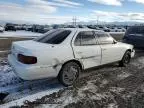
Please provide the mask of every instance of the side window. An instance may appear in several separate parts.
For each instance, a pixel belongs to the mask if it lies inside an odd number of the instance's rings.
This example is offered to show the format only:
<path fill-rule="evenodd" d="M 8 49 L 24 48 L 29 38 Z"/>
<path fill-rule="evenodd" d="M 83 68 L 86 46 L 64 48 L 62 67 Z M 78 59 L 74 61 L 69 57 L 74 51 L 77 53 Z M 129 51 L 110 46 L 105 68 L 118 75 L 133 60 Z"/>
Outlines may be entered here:
<path fill-rule="evenodd" d="M 98 33 L 97 36 L 98 36 L 99 44 L 103 45 L 104 44 L 113 44 L 114 39 L 107 34 L 105 33 Z"/>
<path fill-rule="evenodd" d="M 80 46 L 91 45 L 96 45 L 96 40 L 93 32 L 91 31 L 82 31 L 84 32 L 79 32 L 79 33 L 76 38 L 74 43 L 76 46 Z"/>
<path fill-rule="evenodd" d="M 79 46 L 81 45 L 81 33 L 79 33 L 76 38 L 74 44 L 74 45 Z"/>

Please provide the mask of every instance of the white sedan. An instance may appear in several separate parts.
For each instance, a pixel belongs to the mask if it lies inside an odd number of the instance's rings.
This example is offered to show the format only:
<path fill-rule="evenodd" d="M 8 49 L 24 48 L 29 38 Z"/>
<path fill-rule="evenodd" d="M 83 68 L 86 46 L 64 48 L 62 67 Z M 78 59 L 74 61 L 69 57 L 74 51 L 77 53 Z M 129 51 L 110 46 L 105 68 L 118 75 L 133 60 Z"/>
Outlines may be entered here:
<path fill-rule="evenodd" d="M 42 36 L 33 40 L 27 41 L 25 41 L 13 42 L 11 52 L 8 57 L 8 60 L 10 64 L 14 69 L 16 74 L 23 79 L 27 80 L 31 80 L 40 79 L 51 77 L 58 77 L 59 80 L 63 85 L 68 86 L 73 84 L 79 76 L 80 73 L 85 69 L 110 63 L 115 62 L 119 62 L 120 67 L 121 66 L 125 66 L 129 63 L 131 58 L 134 57 L 135 52 L 132 45 L 127 44 L 115 41 L 110 35 L 102 31 L 89 29 L 72 28 L 58 29 L 52 30 L 48 32 Z"/>

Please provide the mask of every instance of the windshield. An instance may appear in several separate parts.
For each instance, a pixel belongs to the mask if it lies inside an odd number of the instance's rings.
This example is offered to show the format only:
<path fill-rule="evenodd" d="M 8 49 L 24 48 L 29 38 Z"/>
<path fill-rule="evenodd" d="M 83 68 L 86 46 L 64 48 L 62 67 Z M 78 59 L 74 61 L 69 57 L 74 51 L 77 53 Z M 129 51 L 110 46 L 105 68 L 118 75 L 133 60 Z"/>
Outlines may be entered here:
<path fill-rule="evenodd" d="M 50 30 L 50 31 L 46 33 L 42 36 L 38 38 L 34 39 L 34 41 L 45 43 L 54 44 L 59 44 L 64 41 L 71 32 L 72 31 L 68 30 L 57 29 L 55 30 Z"/>

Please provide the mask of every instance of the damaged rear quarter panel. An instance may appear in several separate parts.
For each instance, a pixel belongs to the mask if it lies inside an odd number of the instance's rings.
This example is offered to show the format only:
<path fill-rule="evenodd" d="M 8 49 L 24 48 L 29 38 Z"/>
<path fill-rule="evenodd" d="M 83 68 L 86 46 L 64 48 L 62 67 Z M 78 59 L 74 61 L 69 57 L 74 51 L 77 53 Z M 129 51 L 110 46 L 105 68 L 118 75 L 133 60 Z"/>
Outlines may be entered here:
<path fill-rule="evenodd" d="M 74 59 L 73 52 L 71 46 L 69 45 L 65 46 L 67 45 L 54 45 L 51 49 L 47 49 L 43 52 L 39 53 L 37 53 L 38 60 L 38 64 L 46 67 L 52 67 L 58 71 L 60 70 L 62 65 L 66 62 L 70 60 Z"/>

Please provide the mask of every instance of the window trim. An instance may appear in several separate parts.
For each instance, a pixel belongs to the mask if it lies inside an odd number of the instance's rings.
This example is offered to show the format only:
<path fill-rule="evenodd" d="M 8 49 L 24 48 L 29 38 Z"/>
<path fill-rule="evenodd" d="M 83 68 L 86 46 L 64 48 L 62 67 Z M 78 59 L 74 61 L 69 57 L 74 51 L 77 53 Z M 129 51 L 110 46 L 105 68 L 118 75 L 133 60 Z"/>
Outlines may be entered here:
<path fill-rule="evenodd" d="M 101 45 L 110 45 L 114 44 L 114 39 L 110 36 L 109 36 L 109 34 L 106 36 L 111 38 L 113 39 L 113 42 L 111 43 L 102 43 L 104 44 L 100 43 L 100 39 L 98 38 L 101 37 L 97 35 L 101 33 L 95 33 L 95 35 L 96 35 L 98 39 L 96 40 L 98 40 L 98 44 Z M 103 34 L 107 34 L 108 33 L 103 33 Z"/>
<path fill-rule="evenodd" d="M 79 31 L 76 35 L 76 36 L 73 42 L 74 46 L 92 46 L 100 44 L 99 43 L 94 31 Z M 82 32 L 92 32 L 95 39 L 96 44 L 93 44 L 81 45 L 81 41 L 80 41 L 80 45 L 76 45 L 75 43 L 76 39 L 80 32 L 81 33 Z M 81 40 L 83 38 L 79 39 Z"/>

